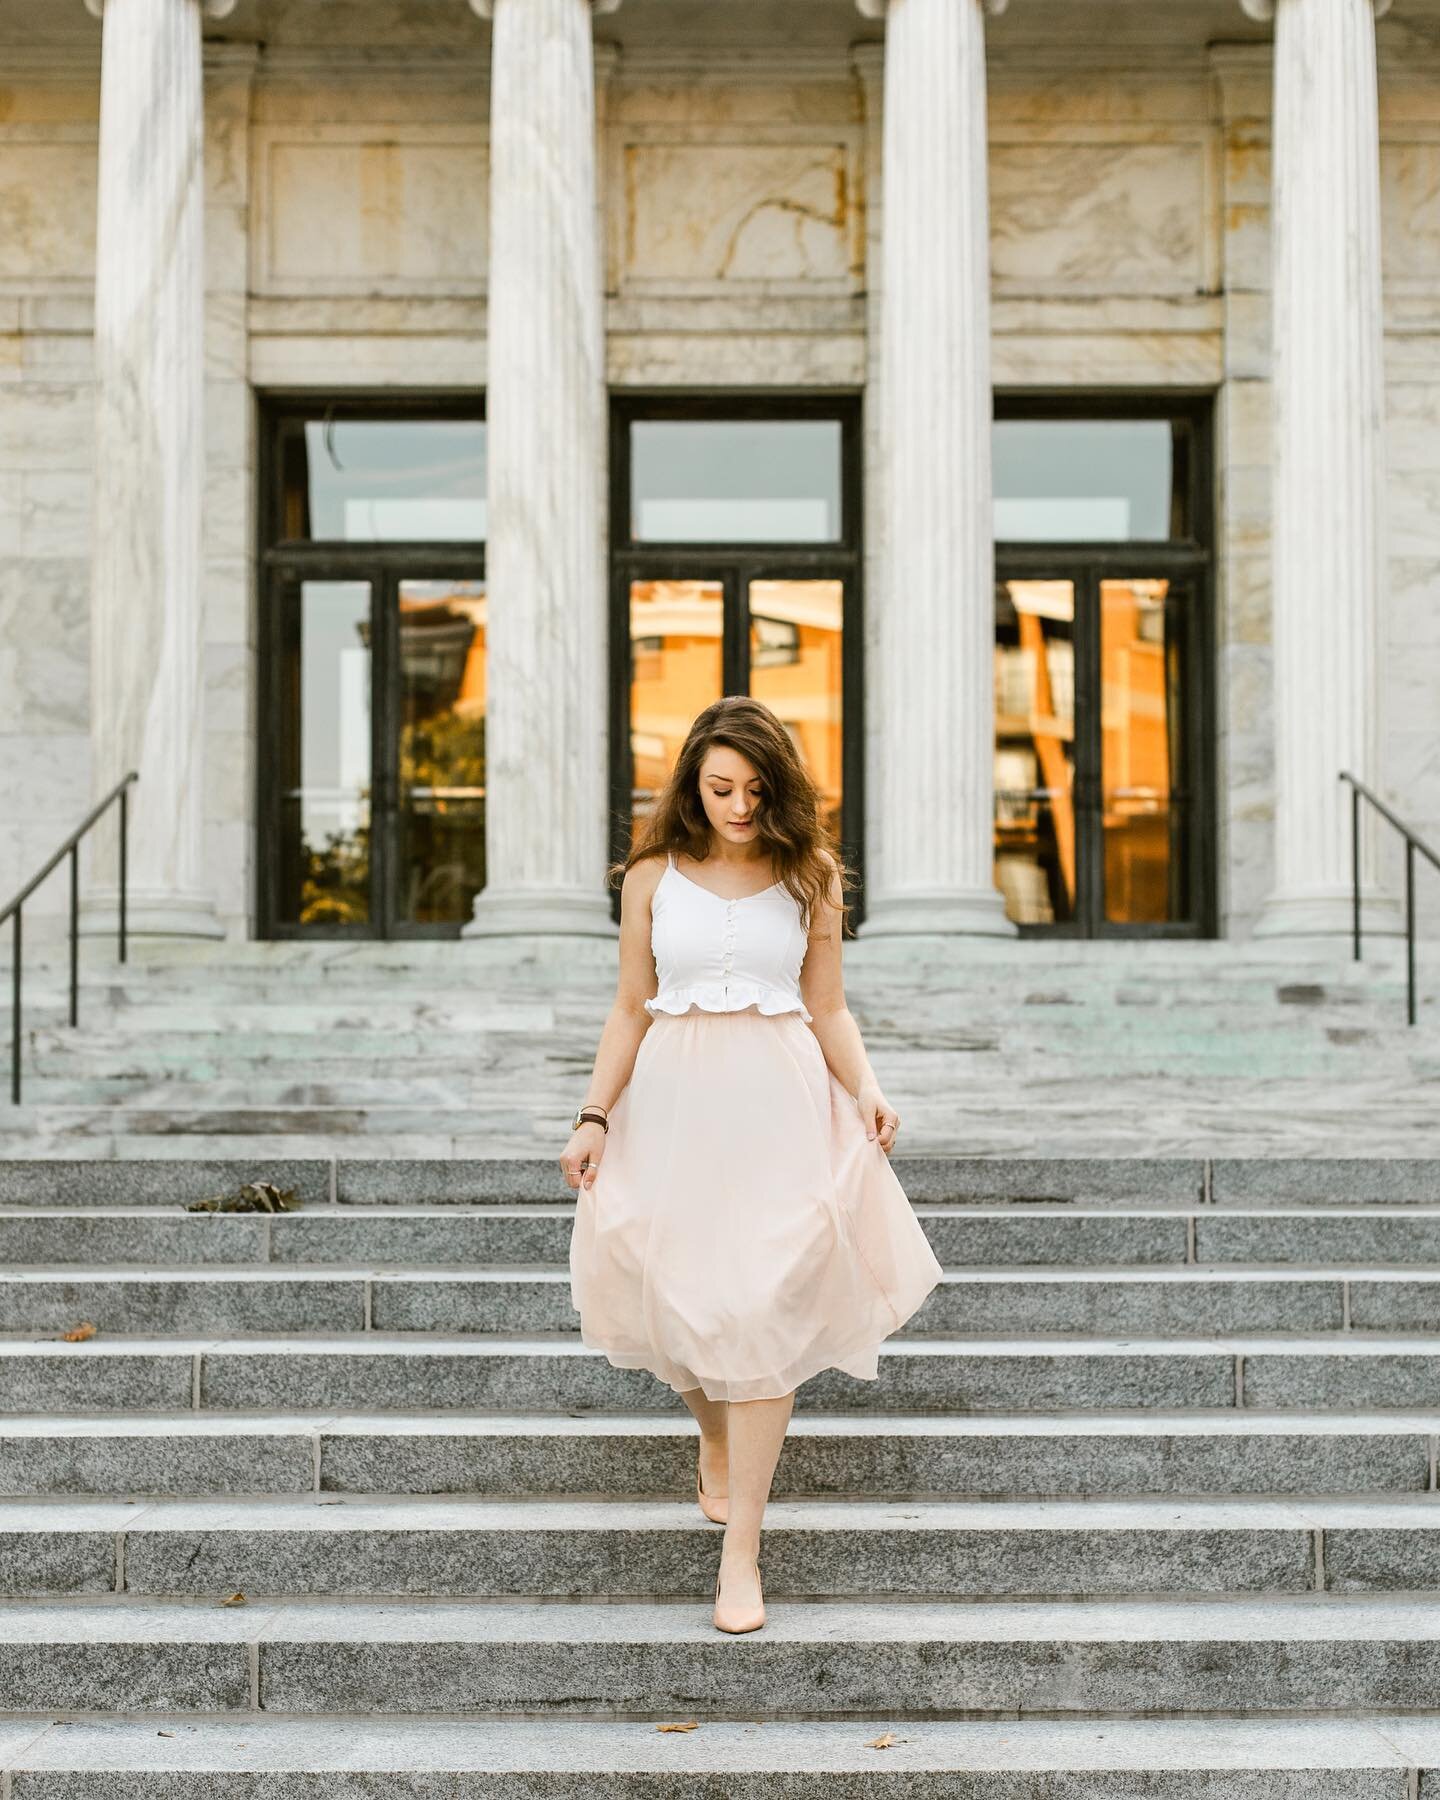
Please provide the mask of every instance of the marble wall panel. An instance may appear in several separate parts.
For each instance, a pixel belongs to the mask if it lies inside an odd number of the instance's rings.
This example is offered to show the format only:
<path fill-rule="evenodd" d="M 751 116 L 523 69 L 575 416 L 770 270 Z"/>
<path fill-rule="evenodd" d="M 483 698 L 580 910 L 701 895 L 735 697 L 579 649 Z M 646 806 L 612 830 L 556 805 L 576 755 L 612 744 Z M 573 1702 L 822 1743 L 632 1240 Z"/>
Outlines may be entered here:
<path fill-rule="evenodd" d="M 48 142 L 18 137 L 11 131 L 0 131 L 0 282 L 33 285 L 54 281 L 87 281 L 94 259 L 96 176 L 94 138 L 83 136 Z"/>
<path fill-rule="evenodd" d="M 1090 387 L 1125 389 L 1211 388 L 1221 377 L 1221 344 L 1211 333 L 1088 334 L 1081 332 L 1051 335 L 1026 333 L 992 335 L 992 376 L 995 386 L 1055 390 Z"/>
<path fill-rule="evenodd" d="M 19 469 L 0 473 L 0 557 L 9 558 L 21 554 L 25 475 Z"/>
<path fill-rule="evenodd" d="M 1386 599 L 1387 641 L 1394 647 L 1440 648 L 1440 561 L 1427 558 L 1391 557 L 1389 564 L 1389 589 Z"/>
<path fill-rule="evenodd" d="M 1382 142 L 1380 158 L 1382 202 L 1382 265 L 1384 280 L 1391 293 L 1419 288 L 1433 304 L 1440 302 L 1440 147 L 1440 135 Z"/>
<path fill-rule="evenodd" d="M 1217 284 L 1217 222 L 1213 208 L 1217 156 L 1211 133 L 1199 130 L 1172 143 L 1078 134 L 1071 140 L 1036 142 L 992 137 L 990 156 L 991 252 L 995 290 L 1178 293 L 1214 290 Z"/>
<path fill-rule="evenodd" d="M 622 287 L 640 283 L 681 283 L 703 287 L 733 283 L 853 285 L 859 280 L 860 228 L 852 144 L 844 142 L 764 142 L 711 140 L 706 142 L 629 142 L 624 147 Z"/>
<path fill-rule="evenodd" d="M 258 292 L 443 291 L 474 289 L 482 282 L 486 262 L 488 161 L 484 143 L 473 126 L 411 125 L 385 133 L 360 127 L 267 128 L 255 136 L 254 286 Z"/>

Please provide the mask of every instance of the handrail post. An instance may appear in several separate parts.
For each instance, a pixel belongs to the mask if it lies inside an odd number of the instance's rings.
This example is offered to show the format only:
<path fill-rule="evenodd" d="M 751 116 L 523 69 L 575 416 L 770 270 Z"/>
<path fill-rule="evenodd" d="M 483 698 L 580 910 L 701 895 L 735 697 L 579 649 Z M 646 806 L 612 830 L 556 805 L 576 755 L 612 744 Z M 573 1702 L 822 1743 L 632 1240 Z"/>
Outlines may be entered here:
<path fill-rule="evenodd" d="M 1351 782 L 1352 846 L 1352 906 L 1353 960 L 1361 961 L 1361 854 L 1360 845 L 1361 823 L 1361 796 L 1358 788 Z"/>
<path fill-rule="evenodd" d="M 69 1022 L 72 1027 L 78 1025 L 78 934 L 79 848 L 78 843 L 72 849 L 70 859 L 70 997 Z"/>
<path fill-rule="evenodd" d="M 17 906 L 13 916 L 12 951 L 12 1044 L 11 1093 L 12 1103 L 19 1106 L 21 1097 L 20 1042 L 21 1030 L 21 999 L 22 907 Z"/>
<path fill-rule="evenodd" d="M 1408 1024 L 1415 1025 L 1417 1014 L 1415 890 L 1415 847 L 1413 842 L 1407 839 L 1406 844 L 1406 925 L 1407 947 L 1407 1002 Z"/>
<path fill-rule="evenodd" d="M 118 961 L 125 964 L 127 951 L 127 873 L 128 851 L 128 787 L 122 787 L 119 798 L 119 856 Z"/>

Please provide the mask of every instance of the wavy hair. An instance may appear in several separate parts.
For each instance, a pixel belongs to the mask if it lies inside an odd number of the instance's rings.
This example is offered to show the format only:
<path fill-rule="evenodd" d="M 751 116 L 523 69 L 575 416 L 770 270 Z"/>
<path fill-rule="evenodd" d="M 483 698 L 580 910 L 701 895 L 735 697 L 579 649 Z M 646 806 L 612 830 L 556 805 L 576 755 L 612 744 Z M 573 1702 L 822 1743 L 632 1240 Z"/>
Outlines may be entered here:
<path fill-rule="evenodd" d="M 768 851 L 776 879 L 797 900 L 808 933 L 815 909 L 831 889 L 832 861 L 844 894 L 858 884 L 822 818 L 822 797 L 782 722 L 766 704 L 749 696 L 730 694 L 708 705 L 693 721 L 670 778 L 623 860 L 611 865 L 606 876 L 612 886 L 634 865 L 652 855 L 674 851 L 702 863 L 710 853 L 712 832 L 699 790 L 700 771 L 706 755 L 715 744 L 732 748 L 754 767 L 761 785 L 761 803 L 756 813 L 757 834 Z M 855 935 L 846 908 L 842 915 L 842 931 Z"/>

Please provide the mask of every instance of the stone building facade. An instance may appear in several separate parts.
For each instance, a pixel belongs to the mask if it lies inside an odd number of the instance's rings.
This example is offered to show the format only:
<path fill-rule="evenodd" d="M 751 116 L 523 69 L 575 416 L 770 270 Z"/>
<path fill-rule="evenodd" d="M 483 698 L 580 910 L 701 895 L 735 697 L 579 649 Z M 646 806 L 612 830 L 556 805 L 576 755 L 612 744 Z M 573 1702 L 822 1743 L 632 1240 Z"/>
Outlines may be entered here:
<path fill-rule="evenodd" d="M 1140 0 L 728 0 L 111 0 L 11 1 L 0 18 L 0 898 L 9 895 L 101 793 L 130 768 L 133 926 L 194 937 L 614 930 L 603 877 L 690 718 L 715 693 L 749 688 L 787 717 L 864 879 L 862 931 L 1336 933 L 1349 923 L 1348 767 L 1440 841 L 1440 3 L 1366 0 Z M 86 929 L 113 920 L 113 829 L 86 860 Z M 1378 901 L 1397 888 L 1394 848 L 1366 837 L 1367 881 Z M 41 934 L 62 929 L 63 870 L 26 913 Z"/>

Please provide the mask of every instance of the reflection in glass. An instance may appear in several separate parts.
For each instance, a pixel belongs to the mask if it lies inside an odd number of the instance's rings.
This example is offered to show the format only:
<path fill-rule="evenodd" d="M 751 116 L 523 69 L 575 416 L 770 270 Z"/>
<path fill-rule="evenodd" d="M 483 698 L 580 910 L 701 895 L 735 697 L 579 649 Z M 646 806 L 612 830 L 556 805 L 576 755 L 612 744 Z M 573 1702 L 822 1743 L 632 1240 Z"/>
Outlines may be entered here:
<path fill-rule="evenodd" d="M 995 672 L 995 877 L 1011 920 L 1024 924 L 1064 922 L 1075 917 L 1077 868 L 1074 796 L 1074 656 L 1075 590 L 1071 581 L 1013 580 L 997 585 Z"/>
<path fill-rule="evenodd" d="M 1054 542 L 1156 540 L 1186 536 L 1189 524 L 1184 515 L 1184 440 L 1167 419 L 1001 419 L 993 427 L 995 537 L 1000 540 Z"/>
<path fill-rule="evenodd" d="M 834 542 L 841 537 L 841 428 L 839 420 L 692 420 L 635 420 L 631 426 L 631 536 L 634 541 L 683 542 Z"/>
<path fill-rule="evenodd" d="M 800 756 L 823 795 L 825 822 L 838 841 L 841 835 L 842 773 L 842 670 L 843 582 L 832 579 L 754 581 L 749 584 L 751 695 L 768 705 L 787 728 Z"/>
<path fill-rule="evenodd" d="M 304 581 L 291 593 L 285 622 L 289 665 L 284 691 L 291 713 L 282 730 L 287 766 L 282 784 L 283 803 L 280 900 L 282 917 L 305 924 L 362 924 L 370 918 L 371 756 L 370 673 L 370 585 L 355 581 Z"/>
<path fill-rule="evenodd" d="M 710 580 L 636 580 L 630 587 L 631 677 L 630 724 L 633 762 L 632 835 L 651 809 L 656 795 L 668 779 L 695 716 L 723 693 L 723 583 Z"/>
<path fill-rule="evenodd" d="M 284 540 L 371 541 L 482 541 L 487 537 L 485 424 L 477 420 L 341 420 L 307 420 L 302 433 L 291 433 L 283 439 L 282 515 L 280 535 Z"/>
<path fill-rule="evenodd" d="M 486 596 L 482 582 L 414 579 L 400 581 L 398 634 L 400 671 L 397 908 L 399 918 L 414 923 L 458 923 L 470 918 L 473 898 L 485 881 Z"/>
<path fill-rule="evenodd" d="M 1101 581 L 1102 778 L 1105 914 L 1113 922 L 1162 924 L 1187 916 L 1189 834 L 1183 768 L 1181 615 L 1169 581 L 1114 579 Z"/>

